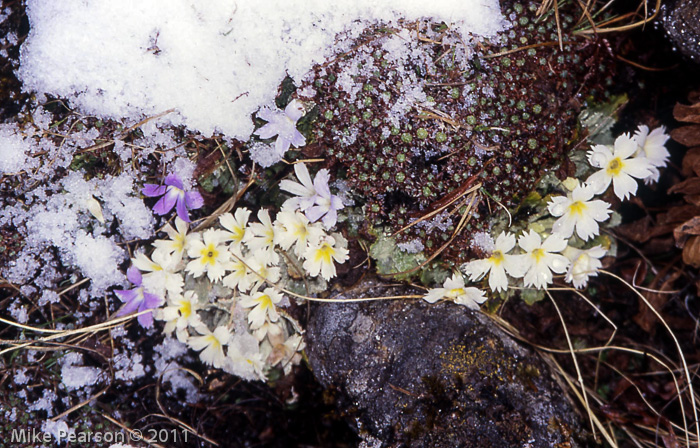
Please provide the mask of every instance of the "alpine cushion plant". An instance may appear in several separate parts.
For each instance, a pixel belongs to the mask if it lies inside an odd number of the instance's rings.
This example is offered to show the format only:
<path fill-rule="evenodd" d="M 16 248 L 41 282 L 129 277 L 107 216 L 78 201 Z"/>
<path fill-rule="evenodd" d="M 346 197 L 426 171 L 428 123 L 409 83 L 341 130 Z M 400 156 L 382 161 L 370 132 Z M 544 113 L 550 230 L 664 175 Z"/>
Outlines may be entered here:
<path fill-rule="evenodd" d="M 145 184 L 142 193 L 148 197 L 161 197 L 152 210 L 159 215 L 164 215 L 168 213 L 175 207 L 179 218 L 185 222 L 190 222 L 188 210 L 193 210 L 201 208 L 204 203 L 203 199 L 200 193 L 196 191 L 185 191 L 182 180 L 176 174 L 170 174 L 164 180 L 165 185 Z"/>
<path fill-rule="evenodd" d="M 164 300 L 160 297 L 146 291 L 142 284 L 143 279 L 141 273 L 137 267 L 133 266 L 127 270 L 127 278 L 136 288 L 129 290 L 116 290 L 114 291 L 117 296 L 125 305 L 118 311 L 117 316 L 121 316 L 129 314 L 135 311 L 139 312 L 155 309 L 162 305 Z M 148 328 L 153 325 L 153 312 L 147 312 L 138 316 L 138 321 L 141 326 Z"/>

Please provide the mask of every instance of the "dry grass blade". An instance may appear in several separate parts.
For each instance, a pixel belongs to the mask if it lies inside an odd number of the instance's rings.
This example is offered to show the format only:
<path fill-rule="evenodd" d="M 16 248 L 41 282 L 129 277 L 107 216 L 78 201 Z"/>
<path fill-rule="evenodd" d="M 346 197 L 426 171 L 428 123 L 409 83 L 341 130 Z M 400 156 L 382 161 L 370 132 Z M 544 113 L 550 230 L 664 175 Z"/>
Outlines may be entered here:
<path fill-rule="evenodd" d="M 597 442 L 598 438 L 595 430 L 595 426 L 593 420 L 593 414 L 588 401 L 588 397 L 583 379 L 574 350 L 574 348 L 569 335 L 566 323 L 556 302 L 549 291 L 545 290 L 547 295 L 554 307 L 561 322 L 565 336 L 571 355 L 577 375 L 577 380 L 582 390 L 585 408 L 587 412 L 594 437 Z"/>
<path fill-rule="evenodd" d="M 673 340 L 679 355 L 682 364 L 691 402 L 696 432 L 695 435 L 700 441 L 700 423 L 698 420 L 698 413 L 695 394 L 692 383 L 693 378 L 690 373 L 685 356 L 676 336 L 666 321 L 648 300 L 636 289 L 622 278 L 606 270 L 599 271 L 621 282 L 629 288 L 643 301 L 665 328 Z M 687 423 L 682 398 L 679 402 L 684 419 L 684 426 L 687 446 L 690 446 Z"/>

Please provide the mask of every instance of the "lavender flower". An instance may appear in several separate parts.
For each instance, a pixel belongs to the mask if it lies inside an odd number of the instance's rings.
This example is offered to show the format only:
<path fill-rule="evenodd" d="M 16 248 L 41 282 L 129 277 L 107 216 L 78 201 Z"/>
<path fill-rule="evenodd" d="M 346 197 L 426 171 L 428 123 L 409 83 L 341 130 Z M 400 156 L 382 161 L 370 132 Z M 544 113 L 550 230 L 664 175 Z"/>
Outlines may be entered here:
<path fill-rule="evenodd" d="M 297 196 L 286 200 L 282 208 L 286 209 L 299 210 L 304 212 L 309 221 L 314 222 L 321 220 L 325 228 L 329 229 L 335 225 L 337 221 L 337 211 L 344 208 L 342 201 L 337 195 L 332 195 L 328 184 L 330 177 L 327 169 L 320 169 L 312 182 L 307 168 L 304 163 L 299 163 L 294 165 L 295 173 L 300 183 L 295 182 L 288 180 L 283 180 L 280 184 L 280 188 Z"/>
<path fill-rule="evenodd" d="M 302 105 L 298 101 L 294 100 L 287 105 L 284 111 L 267 108 L 262 108 L 256 116 L 269 122 L 253 133 L 263 139 L 271 138 L 277 135 L 275 146 L 276 153 L 282 157 L 292 144 L 296 149 L 306 144 L 305 137 L 296 129 L 296 123 L 304 114 Z"/>
<path fill-rule="evenodd" d="M 164 196 L 153 206 L 153 211 L 159 215 L 164 215 L 168 213 L 176 206 L 177 215 L 185 222 L 190 222 L 188 210 L 192 210 L 197 209 L 203 206 L 203 199 L 200 193 L 196 191 L 191 191 L 185 192 L 181 179 L 176 174 L 169 174 L 164 181 L 165 185 L 145 184 L 142 193 L 148 197 L 153 197 Z"/>
<path fill-rule="evenodd" d="M 120 300 L 126 304 L 121 309 L 116 316 L 122 316 L 136 311 L 140 312 L 158 307 L 163 303 L 163 299 L 154 294 L 149 293 L 145 291 L 142 285 L 142 276 L 140 270 L 133 266 L 127 270 L 127 278 L 136 288 L 129 290 L 116 290 L 114 291 Z M 153 312 L 140 314 L 137 319 L 140 325 L 146 328 L 152 327 L 153 321 Z"/>

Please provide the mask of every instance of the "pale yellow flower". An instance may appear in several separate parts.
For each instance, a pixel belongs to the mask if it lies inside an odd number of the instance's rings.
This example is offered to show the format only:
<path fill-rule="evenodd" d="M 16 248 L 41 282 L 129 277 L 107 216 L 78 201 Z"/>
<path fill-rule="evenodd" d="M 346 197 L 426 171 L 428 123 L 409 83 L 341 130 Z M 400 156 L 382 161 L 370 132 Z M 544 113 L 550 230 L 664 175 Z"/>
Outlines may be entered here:
<path fill-rule="evenodd" d="M 340 234 L 336 233 L 334 235 L 323 235 L 317 243 L 309 245 L 304 254 L 305 260 L 303 264 L 303 269 L 313 277 L 320 275 L 326 280 L 329 280 L 336 275 L 336 270 L 334 262 L 341 264 L 345 262 L 349 257 L 349 253 L 346 247 L 347 242 Z"/>

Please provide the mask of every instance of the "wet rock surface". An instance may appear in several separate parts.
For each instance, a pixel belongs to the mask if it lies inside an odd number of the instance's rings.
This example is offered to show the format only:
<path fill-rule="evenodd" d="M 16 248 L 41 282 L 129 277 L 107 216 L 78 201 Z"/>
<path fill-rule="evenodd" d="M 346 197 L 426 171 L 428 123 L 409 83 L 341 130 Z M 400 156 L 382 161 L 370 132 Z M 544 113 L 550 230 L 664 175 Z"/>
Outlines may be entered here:
<path fill-rule="evenodd" d="M 577 447 L 590 446 L 579 417 L 539 357 L 513 340 L 487 317 L 451 303 L 428 304 L 417 299 L 317 305 L 313 311 L 307 331 L 309 360 L 315 375 L 323 385 L 336 394 L 336 400 L 343 412 L 354 421 L 368 446 L 464 447 Z M 373 288 L 376 284 L 370 280 L 342 298 L 387 296 L 387 288 Z M 391 295 L 417 293 L 406 288 L 391 290 Z"/>

